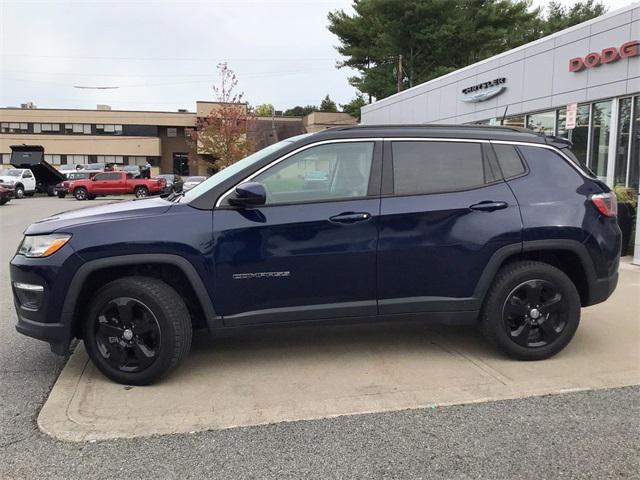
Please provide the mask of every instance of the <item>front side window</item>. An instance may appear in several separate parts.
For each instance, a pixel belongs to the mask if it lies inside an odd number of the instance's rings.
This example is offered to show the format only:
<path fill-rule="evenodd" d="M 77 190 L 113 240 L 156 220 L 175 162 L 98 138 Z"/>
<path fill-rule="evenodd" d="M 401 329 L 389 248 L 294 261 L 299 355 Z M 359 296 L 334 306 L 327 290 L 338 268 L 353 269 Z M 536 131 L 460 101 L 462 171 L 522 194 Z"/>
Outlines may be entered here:
<path fill-rule="evenodd" d="M 367 195 L 374 148 L 374 142 L 350 142 L 320 145 L 310 148 L 291 156 L 253 178 L 252 180 L 263 184 L 267 192 L 267 204 L 276 204 L 335 200 L 362 197 Z"/>
<path fill-rule="evenodd" d="M 405 141 L 392 143 L 393 160 L 394 194 L 399 195 L 426 194 L 464 190 L 478 187 L 498 179 L 498 175 L 483 158 L 481 144 L 472 142 L 466 143 L 427 141 Z"/>

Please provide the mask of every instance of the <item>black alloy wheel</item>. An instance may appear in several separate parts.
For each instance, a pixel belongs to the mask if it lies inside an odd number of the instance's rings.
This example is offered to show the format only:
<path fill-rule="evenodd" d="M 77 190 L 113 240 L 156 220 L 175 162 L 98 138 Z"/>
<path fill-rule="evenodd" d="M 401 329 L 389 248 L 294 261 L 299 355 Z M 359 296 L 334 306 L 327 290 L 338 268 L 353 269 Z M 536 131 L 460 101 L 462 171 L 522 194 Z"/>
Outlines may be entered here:
<path fill-rule="evenodd" d="M 98 352 L 112 368 L 129 373 L 138 372 L 146 369 L 157 359 L 161 342 L 161 333 L 158 321 L 149 307 L 139 300 L 127 297 L 118 297 L 107 302 L 100 310 L 97 321 L 95 336 Z"/>
<path fill-rule="evenodd" d="M 563 350 L 570 342 L 579 326 L 580 318 L 581 300 L 576 286 L 566 273 L 554 266 L 538 261 L 524 260 L 510 263 L 502 267 L 498 272 L 485 298 L 481 314 L 481 327 L 486 337 L 506 354 L 518 360 L 540 360 L 548 358 Z"/>
<path fill-rule="evenodd" d="M 552 343 L 559 337 L 567 324 L 568 305 L 561 292 L 549 281 L 538 279 L 533 279 L 522 283 L 512 290 L 505 302 L 503 308 L 503 324 L 510 339 L 518 345 L 529 348 L 543 347 Z"/>

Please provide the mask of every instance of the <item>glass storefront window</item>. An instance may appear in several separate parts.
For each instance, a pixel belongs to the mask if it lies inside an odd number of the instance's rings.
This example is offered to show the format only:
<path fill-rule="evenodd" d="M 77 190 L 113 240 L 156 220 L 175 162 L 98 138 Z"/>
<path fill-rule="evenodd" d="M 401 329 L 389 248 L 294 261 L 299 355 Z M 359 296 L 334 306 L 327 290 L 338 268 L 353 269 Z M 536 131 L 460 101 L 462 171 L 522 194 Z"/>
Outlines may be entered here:
<path fill-rule="evenodd" d="M 556 111 L 551 109 L 550 111 L 535 113 L 536 114 L 527 115 L 527 128 L 531 129 L 537 132 L 542 133 L 549 135 L 554 135 L 555 129 Z"/>
<path fill-rule="evenodd" d="M 629 170 L 628 186 L 637 190 L 639 186 L 640 168 L 640 96 L 636 96 L 634 99 L 634 110 L 632 130 L 632 139 L 629 160 L 630 161 Z"/>
<path fill-rule="evenodd" d="M 571 130 L 566 130 L 566 107 L 560 108 L 557 114 L 557 136 L 568 139 L 573 143 L 572 151 L 579 160 L 586 164 L 587 162 L 589 118 L 589 104 L 579 105 L 577 111 L 575 128 Z"/>
<path fill-rule="evenodd" d="M 626 186 L 627 177 L 627 168 L 629 156 L 629 145 L 631 125 L 632 98 L 625 98 L 619 100 L 618 132 L 618 136 L 616 144 L 616 151 L 614 177 L 614 185 L 619 185 Z"/>
<path fill-rule="evenodd" d="M 591 146 L 590 167 L 602 181 L 606 181 L 609 143 L 610 137 L 611 107 L 611 101 L 606 101 L 592 104 Z"/>
<path fill-rule="evenodd" d="M 503 126 L 514 127 L 524 127 L 525 123 L 525 119 L 524 115 L 512 115 L 514 116 L 509 116 L 504 119 Z"/>

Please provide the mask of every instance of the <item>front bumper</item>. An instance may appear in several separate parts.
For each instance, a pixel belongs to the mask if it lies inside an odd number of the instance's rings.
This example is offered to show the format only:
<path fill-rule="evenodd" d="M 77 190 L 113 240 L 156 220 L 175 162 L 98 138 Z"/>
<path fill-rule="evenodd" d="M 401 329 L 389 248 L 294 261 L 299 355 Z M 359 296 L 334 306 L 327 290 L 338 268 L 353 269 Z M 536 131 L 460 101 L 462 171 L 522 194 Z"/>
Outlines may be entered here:
<path fill-rule="evenodd" d="M 21 255 L 15 255 L 10 264 L 10 275 L 14 304 L 17 315 L 16 330 L 20 333 L 49 343 L 53 352 L 62 355 L 66 354 L 70 342 L 72 338 L 71 323 L 71 318 L 61 318 L 68 287 L 73 276 L 82 263 L 80 257 L 74 253 L 70 246 L 66 245 L 52 256 L 47 258 L 27 258 Z M 20 291 L 19 284 L 25 284 L 29 286 L 42 286 L 42 291 L 36 294 L 32 292 L 27 299 L 25 293 Z"/>

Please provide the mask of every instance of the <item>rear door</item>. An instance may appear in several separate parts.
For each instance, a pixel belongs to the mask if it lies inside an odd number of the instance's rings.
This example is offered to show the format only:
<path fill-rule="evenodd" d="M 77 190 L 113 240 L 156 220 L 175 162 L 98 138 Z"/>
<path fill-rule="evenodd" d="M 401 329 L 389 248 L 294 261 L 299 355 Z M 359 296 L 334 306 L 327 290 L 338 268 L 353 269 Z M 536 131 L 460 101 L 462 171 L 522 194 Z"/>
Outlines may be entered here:
<path fill-rule="evenodd" d="M 264 185 L 267 190 L 267 205 L 255 208 L 232 208 L 224 201 L 214 211 L 213 223 L 214 284 L 216 309 L 224 318 L 225 325 L 235 325 L 328 318 L 376 315 L 376 255 L 380 201 L 381 142 L 364 141 L 326 143 L 306 147 L 277 161 L 263 171 L 249 178 Z"/>
<path fill-rule="evenodd" d="M 522 227 L 518 204 L 511 190 L 503 179 L 488 142 L 444 139 L 422 139 L 418 140 L 390 140 L 385 142 L 378 264 L 379 310 L 381 314 L 456 310 L 471 311 L 480 309 L 479 281 L 490 259 L 500 249 L 509 245 L 520 246 Z"/>

